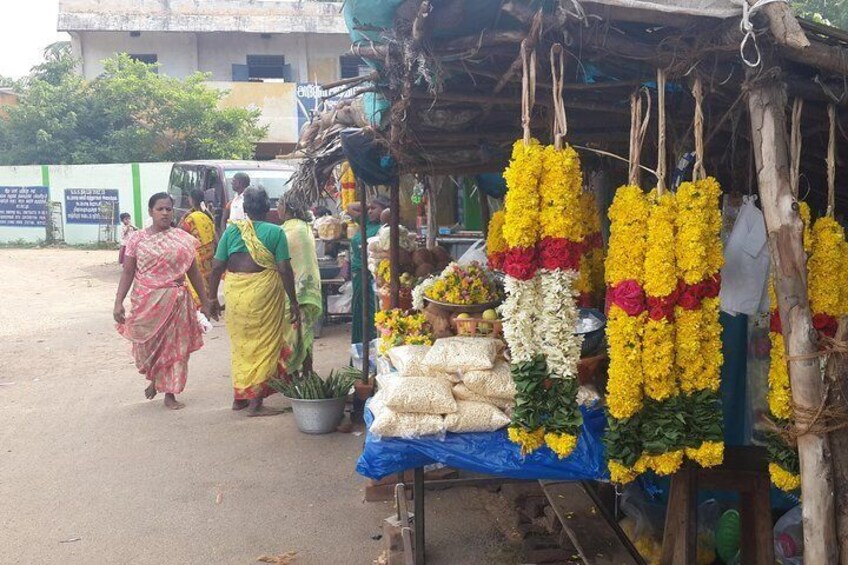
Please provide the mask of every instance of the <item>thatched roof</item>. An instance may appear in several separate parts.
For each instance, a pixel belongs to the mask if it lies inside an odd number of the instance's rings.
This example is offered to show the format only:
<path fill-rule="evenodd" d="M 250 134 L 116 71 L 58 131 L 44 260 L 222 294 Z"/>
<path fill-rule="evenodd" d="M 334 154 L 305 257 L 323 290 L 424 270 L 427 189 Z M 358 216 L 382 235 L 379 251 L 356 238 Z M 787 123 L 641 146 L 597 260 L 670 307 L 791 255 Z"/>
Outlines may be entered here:
<path fill-rule="evenodd" d="M 669 82 L 667 106 L 671 160 L 692 147 L 693 99 L 690 88 L 695 76 L 701 76 L 705 89 L 706 171 L 719 176 L 724 186 L 744 191 L 751 182 L 749 172 L 750 138 L 745 93 L 752 81 L 780 78 L 787 84 L 789 96 L 804 98 L 802 172 L 813 192 L 813 200 L 823 201 L 826 182 L 825 161 L 828 133 L 827 104 L 848 105 L 848 33 L 809 22 L 768 19 L 766 10 L 785 10 L 787 5 L 777 2 L 750 16 L 752 31 L 746 45 L 745 58 L 753 62 L 760 53 L 761 63 L 754 69 L 745 64 L 739 50 L 746 34 L 740 28 L 742 7 L 732 0 L 694 0 L 671 2 L 656 0 L 527 1 L 521 0 L 409 0 L 403 1 L 347 0 L 345 13 L 355 45 L 352 49 L 378 69 L 372 81 L 350 84 L 386 101 L 391 110 L 374 132 L 391 150 L 402 172 L 456 174 L 503 170 L 512 144 L 520 135 L 521 73 L 519 46 L 523 39 L 534 45 L 539 59 L 536 101 L 532 123 L 533 135 L 548 141 L 551 129 L 550 46 L 561 42 L 567 51 L 565 95 L 570 143 L 627 157 L 630 134 L 630 95 L 642 85 L 655 90 L 656 68 L 666 69 Z M 838 185 L 848 176 L 848 112 L 840 111 Z M 643 153 L 643 164 L 656 165 L 656 121 L 654 117 Z M 302 143 L 307 154 L 319 156 L 323 148 L 314 134 Z M 360 115 L 358 123 L 365 124 L 368 116 Z"/>

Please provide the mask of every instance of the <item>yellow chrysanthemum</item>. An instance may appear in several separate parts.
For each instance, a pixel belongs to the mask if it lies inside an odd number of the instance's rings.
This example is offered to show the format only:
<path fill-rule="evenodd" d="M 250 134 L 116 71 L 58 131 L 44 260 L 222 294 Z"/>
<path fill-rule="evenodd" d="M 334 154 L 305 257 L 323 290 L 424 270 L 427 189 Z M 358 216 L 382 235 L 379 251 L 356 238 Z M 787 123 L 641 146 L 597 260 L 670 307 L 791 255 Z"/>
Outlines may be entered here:
<path fill-rule="evenodd" d="M 623 186 L 618 189 L 608 212 L 611 223 L 608 253 L 605 263 L 605 281 L 612 286 L 626 280 L 636 280 L 640 285 L 644 283 L 644 267 L 647 242 L 647 225 L 650 207 L 646 196 L 639 186 Z"/>
<path fill-rule="evenodd" d="M 702 326 L 703 316 L 701 310 L 689 310 L 679 307 L 675 307 L 675 361 L 679 375 L 681 391 L 689 393 L 699 390 L 699 383 L 704 371 L 704 359 L 702 355 Z"/>
<path fill-rule="evenodd" d="M 771 341 L 770 362 L 768 377 L 769 386 L 768 399 L 769 410 L 774 417 L 781 419 L 789 419 L 793 416 L 789 373 L 785 357 L 785 346 L 782 334 L 770 332 L 769 336 Z"/>
<path fill-rule="evenodd" d="M 509 247 L 532 247 L 537 242 L 540 231 L 539 216 L 540 205 L 539 184 L 543 168 L 543 149 L 537 140 L 533 139 L 527 145 L 520 139 L 514 144 L 511 162 L 503 174 L 508 188 L 505 198 L 505 217 L 503 230 L 503 237 Z"/>
<path fill-rule="evenodd" d="M 574 287 L 577 292 L 583 294 L 588 294 L 593 292 L 593 283 L 592 264 L 588 253 L 581 258 L 578 276 L 575 281 Z"/>
<path fill-rule="evenodd" d="M 558 433 L 551 432 L 544 434 L 544 443 L 561 459 L 568 457 L 576 447 L 578 439 L 575 435 L 564 433 Z"/>
<path fill-rule="evenodd" d="M 634 466 L 634 469 L 637 474 L 641 474 L 650 469 L 660 476 L 665 476 L 673 474 L 678 471 L 683 462 L 684 450 L 681 449 L 657 455 L 653 455 L 645 454 L 641 455 Z"/>
<path fill-rule="evenodd" d="M 642 362 L 642 335 L 646 313 L 642 314 L 638 317 L 632 317 L 615 305 L 610 307 L 607 329 L 610 362 L 608 371 L 607 404 L 611 415 L 617 419 L 624 419 L 632 416 L 642 408 L 643 393 L 642 388 L 643 381 Z"/>
<path fill-rule="evenodd" d="M 814 224 L 812 228 L 812 250 L 808 262 L 808 279 L 810 306 L 814 314 L 824 313 L 834 317 L 839 317 L 848 313 L 842 309 L 842 287 L 846 285 L 845 259 L 846 247 L 844 230 L 838 222 L 830 217 L 820 217 Z"/>
<path fill-rule="evenodd" d="M 777 487 L 786 492 L 796 491 L 801 485 L 801 479 L 799 475 L 789 472 L 779 465 L 775 463 L 769 463 L 769 472 L 772 483 Z"/>
<path fill-rule="evenodd" d="M 701 191 L 700 183 L 692 182 L 684 182 L 679 187 L 676 195 L 678 212 L 676 218 L 677 233 L 675 251 L 680 278 L 688 284 L 696 284 L 705 278 L 708 270 L 708 262 L 706 241 L 710 232 L 710 220 L 708 213 L 705 193 Z"/>
<path fill-rule="evenodd" d="M 614 460 L 608 460 L 608 466 L 610 473 L 610 481 L 617 484 L 626 484 L 631 482 L 636 478 L 637 474 L 630 468 Z"/>
<path fill-rule="evenodd" d="M 510 426 L 508 429 L 508 436 L 510 440 L 520 446 L 522 456 L 531 453 L 541 447 L 544 443 L 544 438 L 545 432 L 543 427 L 532 431 L 516 426 Z"/>
<path fill-rule="evenodd" d="M 703 195 L 703 200 L 706 207 L 705 214 L 709 228 L 705 243 L 707 251 L 707 278 L 719 273 L 724 263 L 723 244 L 721 238 L 722 219 L 720 205 L 722 190 L 717 180 L 712 177 L 708 177 L 697 182 L 700 191 Z"/>
<path fill-rule="evenodd" d="M 581 216 L 585 225 L 585 230 L 587 234 L 599 233 L 601 230 L 601 225 L 599 212 L 596 199 L 594 193 L 590 192 L 581 192 L 580 197 L 580 202 Z"/>
<path fill-rule="evenodd" d="M 705 468 L 711 467 L 719 465 L 723 462 L 724 450 L 724 442 L 705 441 L 697 448 L 686 448 L 685 453 L 688 458 Z"/>
<path fill-rule="evenodd" d="M 803 201 L 799 203 L 799 214 L 801 217 L 803 224 L 803 244 L 805 251 L 809 254 L 812 250 L 813 239 L 812 234 L 812 229 L 811 210 L 809 204 Z"/>
<path fill-rule="evenodd" d="M 658 320 L 648 319 L 645 325 L 642 343 L 642 365 L 644 377 L 644 391 L 647 396 L 658 401 L 664 400 L 676 394 L 678 390 L 674 364 L 675 329 L 673 324 L 665 319 Z"/>
<path fill-rule="evenodd" d="M 697 390 L 706 390 L 717 391 L 721 383 L 721 369 L 724 361 L 722 339 L 721 341 L 722 328 L 719 317 L 720 311 L 720 298 L 703 298 L 701 307 L 702 319 L 702 352 L 704 371 L 699 381 Z"/>
<path fill-rule="evenodd" d="M 493 254 L 506 251 L 508 247 L 503 235 L 503 230 L 505 218 L 505 214 L 503 210 L 499 210 L 492 215 L 489 223 L 487 237 L 487 254 Z"/>
<path fill-rule="evenodd" d="M 582 241 L 586 235 L 587 227 L 581 216 L 580 200 L 582 187 L 582 174 L 579 157 L 574 149 L 568 145 L 560 151 L 553 146 L 545 146 L 542 157 L 543 165 L 541 180 L 539 184 L 541 237 L 563 238 L 577 242 Z"/>
<path fill-rule="evenodd" d="M 665 297 L 671 294 L 677 287 L 677 277 L 675 255 L 675 223 L 676 207 L 674 195 L 670 193 L 664 193 L 661 197 L 655 189 L 649 196 L 655 204 L 651 206 L 647 230 L 647 246 L 645 255 L 644 288 L 647 295 L 653 297 Z"/>

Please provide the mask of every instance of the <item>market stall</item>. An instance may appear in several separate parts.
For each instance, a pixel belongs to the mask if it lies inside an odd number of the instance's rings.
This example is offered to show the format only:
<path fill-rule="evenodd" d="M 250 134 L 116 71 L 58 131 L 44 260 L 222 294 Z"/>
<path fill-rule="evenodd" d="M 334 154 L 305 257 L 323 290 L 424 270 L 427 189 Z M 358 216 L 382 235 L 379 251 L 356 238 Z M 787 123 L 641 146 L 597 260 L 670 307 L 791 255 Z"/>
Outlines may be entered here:
<path fill-rule="evenodd" d="M 817 24 L 795 20 L 785 3 L 584 1 L 567 3 L 491 2 L 360 2 L 345 4 L 355 52 L 375 67 L 375 73 L 348 84 L 360 90 L 363 108 L 307 131 L 301 141 L 309 159 L 297 177 L 304 191 L 313 190 L 342 154 L 333 132 L 354 124 L 372 140 L 392 174 L 467 176 L 502 172 L 506 187 L 502 213 L 492 210 L 487 246 L 489 267 L 503 274 L 504 297 L 496 312 L 515 390 L 503 429 L 436 438 L 453 413 L 463 382 L 440 386 L 444 403 L 436 412 L 390 408 L 415 427 L 411 414 L 427 414 L 431 432 L 420 437 L 376 441 L 373 420 L 360 468 L 368 474 L 436 461 L 497 473 L 495 461 L 508 459 L 520 465 L 503 474 L 532 476 L 537 456 L 566 471 L 585 458 L 592 410 L 605 410 L 604 457 L 610 480 L 623 485 L 643 475 L 671 476 L 680 502 L 669 505 L 663 562 L 685 563 L 693 558 L 692 496 L 700 476 L 714 478 L 735 471 L 724 447 L 748 443 L 752 437 L 732 438 L 746 409 L 769 456 L 768 466 L 744 471 L 804 497 L 803 553 L 809 563 L 837 562 L 840 551 L 847 555 L 848 509 L 840 496 L 848 491 L 848 455 L 835 449 L 845 445 L 844 363 L 846 298 L 838 277 L 848 269 L 848 245 L 839 219 L 847 200 L 835 180 L 848 156 L 844 119 L 847 34 Z M 464 296 L 460 285 L 440 284 L 430 306 L 419 305 L 437 347 L 455 334 L 475 340 L 495 339 L 476 330 L 497 320 L 477 315 L 495 305 Z M 595 364 L 591 381 L 581 382 L 579 366 L 588 364 L 578 327 L 582 305 L 599 305 L 607 316 L 606 337 L 609 367 Z M 397 182 L 388 182 L 392 198 L 388 261 L 389 305 L 400 306 L 402 263 Z M 449 452 L 454 442 L 469 442 L 483 432 L 504 457 L 465 463 Z M 730 334 L 734 323 L 764 319 L 771 302 L 770 338 L 764 350 Z M 755 400 L 746 371 L 766 351 L 768 393 Z M 382 354 L 422 336 L 420 318 L 396 320 L 403 327 Z M 770 562 L 770 539 L 742 556 L 753 563 Z M 601 397 L 596 404 L 580 407 L 581 388 L 593 385 Z M 442 376 L 399 375 L 387 370 L 385 391 L 397 382 Z M 397 465 L 373 472 L 375 453 L 383 450 Z M 763 488 L 745 487 L 763 514 Z M 445 370 L 465 381 L 465 369 Z M 787 96 L 794 98 L 789 129 Z M 744 488 L 720 478 L 726 488 Z"/>

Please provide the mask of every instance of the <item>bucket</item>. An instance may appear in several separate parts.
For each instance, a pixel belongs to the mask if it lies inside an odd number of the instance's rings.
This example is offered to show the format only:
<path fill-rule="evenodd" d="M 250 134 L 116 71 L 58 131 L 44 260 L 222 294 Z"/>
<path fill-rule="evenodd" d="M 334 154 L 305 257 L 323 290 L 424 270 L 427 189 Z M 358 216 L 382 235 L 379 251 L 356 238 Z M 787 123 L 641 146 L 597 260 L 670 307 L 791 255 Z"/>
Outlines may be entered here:
<path fill-rule="evenodd" d="M 313 400 L 291 399 L 292 407 L 297 427 L 301 432 L 309 434 L 325 434 L 335 431 L 344 416 L 344 409 L 346 401 L 345 397 L 331 399 Z"/>

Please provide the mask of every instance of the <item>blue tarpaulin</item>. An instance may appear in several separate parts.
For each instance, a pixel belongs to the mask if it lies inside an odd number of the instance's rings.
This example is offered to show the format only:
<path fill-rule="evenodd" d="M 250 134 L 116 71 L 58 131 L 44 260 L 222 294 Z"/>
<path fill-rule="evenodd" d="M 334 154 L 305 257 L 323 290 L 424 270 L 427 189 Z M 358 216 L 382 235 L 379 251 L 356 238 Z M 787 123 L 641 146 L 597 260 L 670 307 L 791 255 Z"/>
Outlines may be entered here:
<path fill-rule="evenodd" d="M 395 438 L 382 438 L 378 440 L 368 432 L 363 450 L 356 467 L 358 473 L 368 478 L 377 479 L 409 469 L 437 463 L 464 470 L 510 478 L 525 479 L 578 480 L 608 480 L 604 449 L 601 440 L 606 423 L 602 409 L 583 410 L 584 423 L 577 447 L 569 457 L 561 460 L 548 448 L 544 447 L 522 458 L 518 446 L 508 439 L 506 430 L 486 433 L 447 433 L 444 439 L 438 438 L 405 439 Z M 374 416 L 366 409 L 366 424 L 369 428 Z"/>

